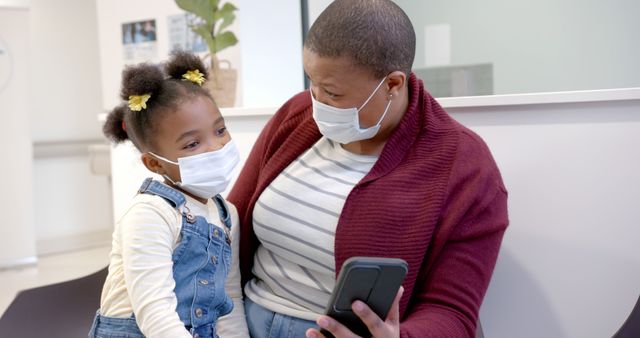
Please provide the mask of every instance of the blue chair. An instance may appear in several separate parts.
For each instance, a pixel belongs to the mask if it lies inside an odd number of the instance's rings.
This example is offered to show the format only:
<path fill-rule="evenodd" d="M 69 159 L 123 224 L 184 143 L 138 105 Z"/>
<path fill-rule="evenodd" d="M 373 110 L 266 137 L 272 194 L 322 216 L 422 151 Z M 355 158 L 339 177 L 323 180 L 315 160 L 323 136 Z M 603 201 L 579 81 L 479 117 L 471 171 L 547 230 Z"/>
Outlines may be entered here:
<path fill-rule="evenodd" d="M 612 338 L 635 338 L 640 337 L 640 296 L 636 303 L 629 316 L 619 330 L 614 334 Z"/>
<path fill-rule="evenodd" d="M 100 304 L 101 291 L 108 272 L 107 267 L 88 276 L 69 281 L 20 291 L 0 320 L 0 337 L 15 337 L 86 338 L 96 312 Z"/>

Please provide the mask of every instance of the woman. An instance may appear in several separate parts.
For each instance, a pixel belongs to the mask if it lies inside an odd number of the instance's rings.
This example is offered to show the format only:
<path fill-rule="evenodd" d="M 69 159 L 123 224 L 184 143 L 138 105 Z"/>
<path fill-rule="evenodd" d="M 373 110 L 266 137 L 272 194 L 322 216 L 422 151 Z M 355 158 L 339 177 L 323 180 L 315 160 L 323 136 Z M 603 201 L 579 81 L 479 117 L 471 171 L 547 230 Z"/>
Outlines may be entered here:
<path fill-rule="evenodd" d="M 347 328 L 322 314 L 343 261 L 352 256 L 380 256 L 402 258 L 409 263 L 409 271 L 388 318 L 379 318 L 360 302 L 354 302 L 354 310 L 368 326 L 375 337 L 474 337 L 479 308 L 489 283 L 507 223 L 507 194 L 498 170 L 484 142 L 475 134 L 453 120 L 424 89 L 422 82 L 410 72 L 415 52 L 415 33 L 405 13 L 390 0 L 335 0 L 318 18 L 310 29 L 303 51 L 304 68 L 311 82 L 310 90 L 296 95 L 281 107 L 261 133 L 228 199 L 237 206 L 242 225 L 240 255 L 248 325 L 253 337 L 322 337 L 315 324 L 340 337 L 354 337 Z"/>

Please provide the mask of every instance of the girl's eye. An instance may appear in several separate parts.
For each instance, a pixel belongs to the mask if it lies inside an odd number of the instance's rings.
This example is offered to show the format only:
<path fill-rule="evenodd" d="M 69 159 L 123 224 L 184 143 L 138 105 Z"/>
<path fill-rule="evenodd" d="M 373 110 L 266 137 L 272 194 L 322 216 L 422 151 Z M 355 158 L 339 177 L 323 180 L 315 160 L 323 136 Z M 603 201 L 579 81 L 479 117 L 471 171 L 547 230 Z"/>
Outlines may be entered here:
<path fill-rule="evenodd" d="M 217 136 L 221 136 L 225 134 L 227 130 L 227 128 L 225 127 L 221 127 L 223 128 L 220 128 L 216 130 L 216 134 Z"/>
<path fill-rule="evenodd" d="M 192 149 L 199 145 L 200 142 L 198 141 L 194 141 L 187 144 L 187 145 L 182 148 L 184 149 Z"/>

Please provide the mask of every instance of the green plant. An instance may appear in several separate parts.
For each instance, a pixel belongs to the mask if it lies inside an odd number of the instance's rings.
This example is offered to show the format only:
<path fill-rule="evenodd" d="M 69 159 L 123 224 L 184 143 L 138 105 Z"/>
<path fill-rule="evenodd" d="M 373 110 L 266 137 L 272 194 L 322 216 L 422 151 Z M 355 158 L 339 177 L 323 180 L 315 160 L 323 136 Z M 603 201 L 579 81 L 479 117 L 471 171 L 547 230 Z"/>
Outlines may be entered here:
<path fill-rule="evenodd" d="M 234 13 L 238 8 L 230 3 L 226 3 L 220 7 L 221 4 L 219 0 L 175 0 L 176 4 L 182 9 L 195 15 L 202 20 L 190 26 L 191 29 L 205 40 L 208 46 L 212 61 L 215 59 L 215 54 L 238 43 L 238 39 L 233 32 L 226 30 L 233 22 L 236 17 Z"/>

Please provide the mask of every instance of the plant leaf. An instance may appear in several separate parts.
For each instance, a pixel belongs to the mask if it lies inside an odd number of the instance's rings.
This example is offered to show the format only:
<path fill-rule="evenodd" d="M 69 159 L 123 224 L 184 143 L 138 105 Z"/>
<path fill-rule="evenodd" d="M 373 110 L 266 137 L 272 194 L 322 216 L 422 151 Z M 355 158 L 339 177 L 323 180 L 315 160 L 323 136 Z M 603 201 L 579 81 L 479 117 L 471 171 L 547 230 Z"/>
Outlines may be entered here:
<path fill-rule="evenodd" d="M 236 17 L 234 13 L 237 9 L 234 5 L 229 3 L 225 3 L 221 9 L 217 11 L 214 15 L 214 19 L 216 22 L 221 19 L 223 20 L 217 30 L 217 33 L 221 33 L 225 28 L 232 24 Z"/>
<path fill-rule="evenodd" d="M 176 4 L 182 9 L 188 12 L 190 12 L 203 19 L 209 25 L 213 26 L 215 20 L 214 15 L 218 0 L 175 0 Z M 216 3 L 216 7 L 211 7 L 214 2 Z"/>
<path fill-rule="evenodd" d="M 214 39 L 215 41 L 215 51 L 216 53 L 228 47 L 235 45 L 238 41 L 236 37 L 232 32 L 228 31 L 220 34 L 217 34 Z"/>
<path fill-rule="evenodd" d="M 205 24 L 201 24 L 199 25 L 195 25 L 191 26 L 192 30 L 203 38 L 207 44 L 209 48 L 209 50 L 211 54 L 215 54 L 218 50 L 217 51 L 216 41 L 213 36 L 212 34 L 212 30 L 209 25 Z"/>

